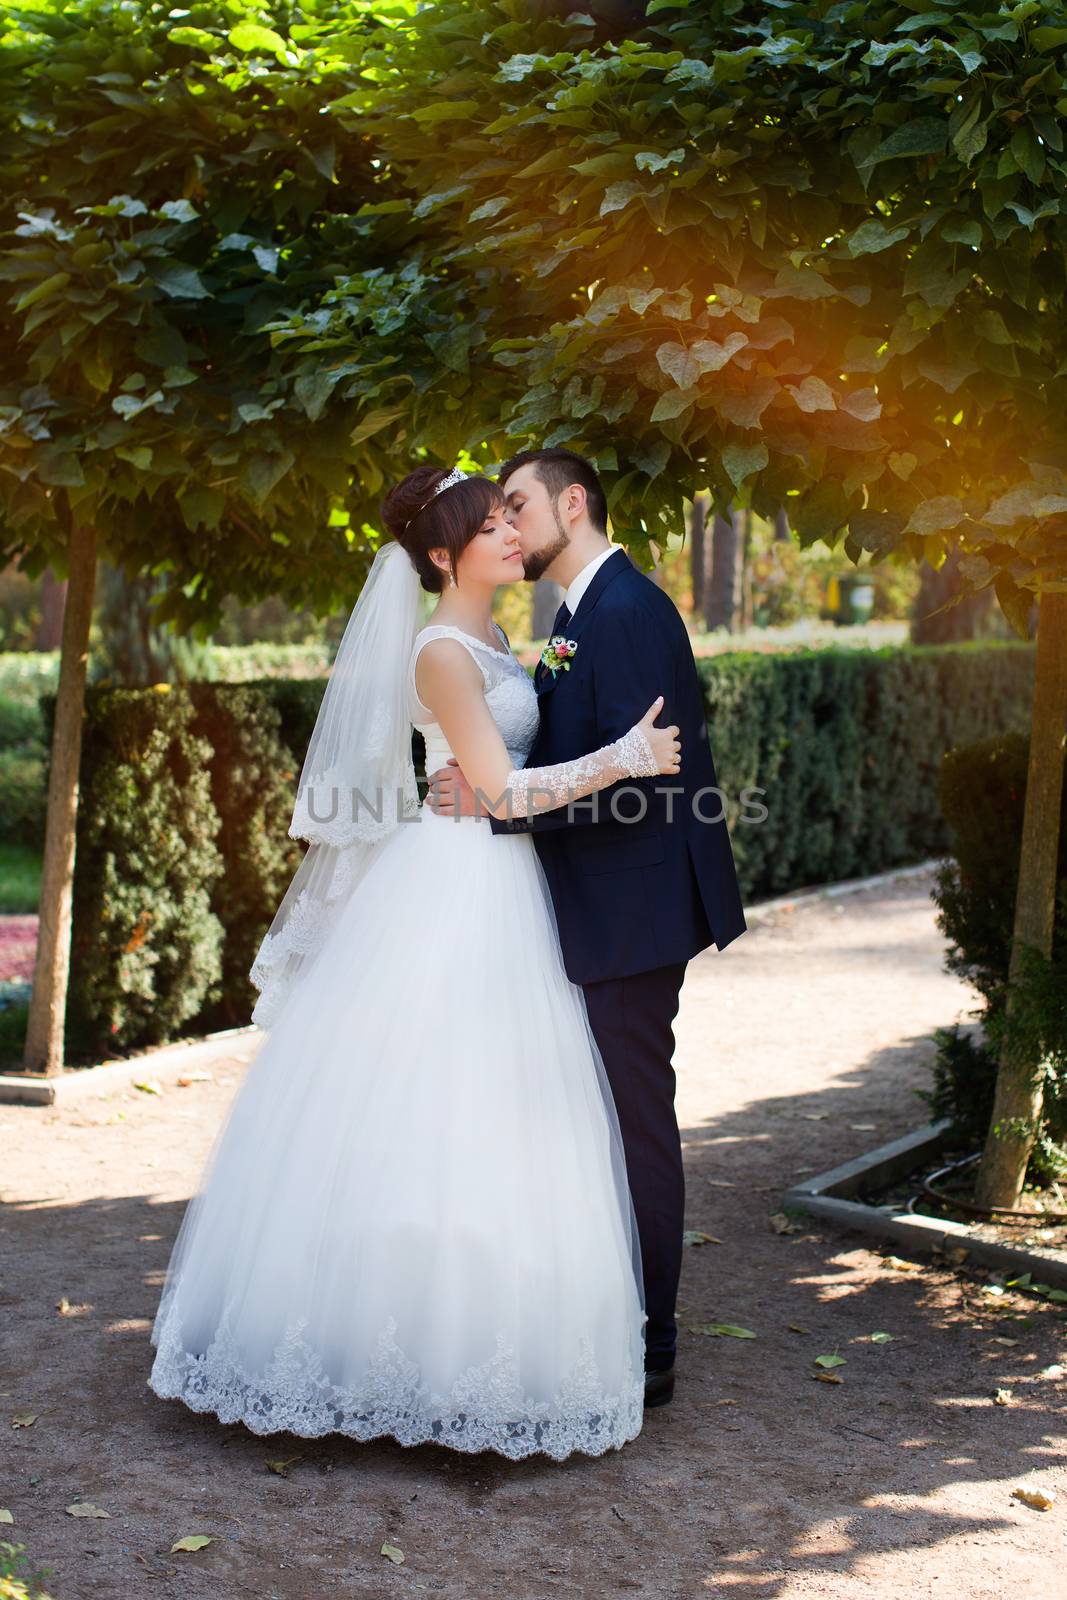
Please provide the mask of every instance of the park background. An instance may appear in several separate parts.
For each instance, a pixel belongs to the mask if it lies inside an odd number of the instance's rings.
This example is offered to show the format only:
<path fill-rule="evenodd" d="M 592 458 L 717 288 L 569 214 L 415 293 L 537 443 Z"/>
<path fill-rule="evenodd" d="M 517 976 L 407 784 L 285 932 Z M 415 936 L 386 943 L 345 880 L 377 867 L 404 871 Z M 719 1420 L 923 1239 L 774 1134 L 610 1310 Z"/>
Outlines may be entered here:
<path fill-rule="evenodd" d="M 967 1197 L 998 1217 L 1059 1215 L 1067 1122 L 1067 849 L 1062 821 L 1067 681 L 1067 154 L 1067 10 L 1038 0 L 968 14 L 921 0 L 799 5 L 790 0 L 593 0 L 580 10 L 554 0 L 305 0 L 301 5 L 0 2 L 0 932 L 0 1056 L 10 1078 L 68 1079 L 101 1061 L 244 1025 L 254 998 L 247 970 L 301 852 L 286 832 L 295 784 L 330 660 L 378 544 L 381 495 L 418 460 L 488 471 L 525 444 L 567 444 L 594 459 L 607 487 L 614 538 L 673 596 L 693 636 L 718 771 L 727 794 L 763 787 L 768 823 L 731 830 L 746 904 L 929 863 L 946 964 L 976 1001 L 971 1023 L 928 1038 L 930 1108 L 981 1163 Z M 501 593 L 497 614 L 530 665 L 557 597 L 542 585 Z"/>

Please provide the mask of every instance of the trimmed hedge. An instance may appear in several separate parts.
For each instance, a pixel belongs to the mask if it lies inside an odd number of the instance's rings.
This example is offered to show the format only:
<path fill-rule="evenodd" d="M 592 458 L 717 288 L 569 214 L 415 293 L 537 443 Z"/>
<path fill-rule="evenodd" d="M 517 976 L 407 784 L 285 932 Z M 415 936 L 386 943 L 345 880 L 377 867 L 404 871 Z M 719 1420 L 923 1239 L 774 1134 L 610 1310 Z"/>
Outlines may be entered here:
<path fill-rule="evenodd" d="M 295 788 L 326 680 L 265 679 L 242 685 L 198 684 L 159 690 L 88 690 L 82 769 L 82 803 L 75 877 L 75 934 L 69 1020 L 78 1022 L 72 1048 L 132 1047 L 248 1020 L 255 995 L 247 970 L 305 847 L 287 837 Z M 937 802 L 941 758 L 952 746 L 1028 726 L 1034 646 L 982 643 L 938 647 L 727 655 L 700 660 L 719 784 L 727 794 L 743 898 L 750 900 L 816 883 L 875 872 L 948 850 L 949 835 Z M 761 788 L 768 816 L 760 825 L 746 824 L 745 786 Z M 54 697 L 45 696 L 49 728 Z"/>
<path fill-rule="evenodd" d="M 970 642 L 947 646 L 891 647 L 870 651 L 834 649 L 770 655 L 745 653 L 700 659 L 698 666 L 705 688 L 711 743 L 721 788 L 727 793 L 734 851 L 744 898 L 763 898 L 813 884 L 867 875 L 947 851 L 951 836 L 937 804 L 938 775 L 943 754 L 955 746 L 1029 726 L 1035 647 L 1021 642 Z M 763 822 L 746 824 L 743 793 L 747 787 L 763 789 L 755 799 L 769 810 Z"/>

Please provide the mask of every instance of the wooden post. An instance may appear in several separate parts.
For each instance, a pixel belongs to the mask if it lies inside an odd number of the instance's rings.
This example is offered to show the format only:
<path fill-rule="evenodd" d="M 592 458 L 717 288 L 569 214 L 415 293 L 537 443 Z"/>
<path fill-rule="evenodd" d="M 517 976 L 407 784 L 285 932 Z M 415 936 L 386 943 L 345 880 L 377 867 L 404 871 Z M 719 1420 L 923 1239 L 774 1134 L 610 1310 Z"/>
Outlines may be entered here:
<path fill-rule="evenodd" d="M 1046 958 L 1051 955 L 1067 726 L 1067 593 L 1047 591 L 1040 597 L 1034 691 L 1019 877 L 1015 908 L 1007 1003 L 1009 1022 L 1012 1010 L 1012 985 L 1019 978 L 1023 945 L 1035 948 Z M 992 1119 L 976 1183 L 976 1202 L 985 1207 L 1017 1208 L 1042 1111 L 1043 1083 L 1038 1063 L 1008 1042 L 1000 1058 Z"/>
<path fill-rule="evenodd" d="M 84 700 L 96 567 L 96 529 L 71 520 L 69 539 L 69 569 L 48 786 L 46 827 L 36 957 L 23 1061 L 24 1070 L 58 1075 L 63 1067 L 65 1015 L 69 976 L 73 887 Z"/>

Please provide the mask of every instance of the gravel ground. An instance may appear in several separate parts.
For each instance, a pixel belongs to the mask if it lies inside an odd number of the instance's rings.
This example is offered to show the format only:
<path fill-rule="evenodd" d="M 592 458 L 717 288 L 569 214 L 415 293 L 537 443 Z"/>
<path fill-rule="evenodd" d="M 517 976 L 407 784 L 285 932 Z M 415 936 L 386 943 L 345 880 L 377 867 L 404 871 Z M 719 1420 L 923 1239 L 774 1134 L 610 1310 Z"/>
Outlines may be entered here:
<path fill-rule="evenodd" d="M 789 1183 L 908 1130 L 926 1116 L 912 1090 L 925 1083 L 931 1030 L 967 1012 L 972 995 L 943 971 L 927 876 L 914 877 L 770 911 L 724 953 L 708 951 L 689 966 L 678 1027 L 679 1110 L 688 1167 L 688 1226 L 714 1238 L 685 1252 L 678 1384 L 674 1404 L 648 1414 L 640 1437 L 609 1457 L 515 1463 L 428 1446 L 256 1436 L 156 1398 L 147 1388 L 150 1328 L 171 1243 L 213 1136 L 260 1036 L 226 1040 L 207 1080 L 178 1086 L 179 1064 L 161 1071 L 159 1096 L 130 1089 L 56 1109 L 0 1105 L 0 1286 L 4 1455 L 0 1501 L 14 1516 L 5 1536 L 24 1543 L 57 1600 L 132 1600 L 169 1594 L 184 1600 L 297 1600 L 429 1593 L 449 1597 L 745 1596 L 749 1600 L 953 1595 L 953 1600 L 1049 1600 L 1062 1589 L 1067 1523 L 1065 1380 L 1047 1369 L 1067 1361 L 1064 1309 L 990 1286 L 984 1275 L 942 1267 L 896 1270 L 860 1240 L 803 1219 L 781 1233 L 771 1220 Z M 1023 1483 L 1057 1492 L 1051 1511 L 1029 1509 L 1011 1494 Z M 839 1384 L 816 1381 L 816 1355 L 843 1356 Z M 67 1515 L 78 1497 L 110 1513 L 108 1520 Z M 710 1323 L 740 1325 L 755 1339 L 700 1332 Z M 170 1553 L 190 1533 L 214 1538 L 197 1552 Z M 380 1553 L 384 1542 L 404 1552 L 398 1565 Z"/>

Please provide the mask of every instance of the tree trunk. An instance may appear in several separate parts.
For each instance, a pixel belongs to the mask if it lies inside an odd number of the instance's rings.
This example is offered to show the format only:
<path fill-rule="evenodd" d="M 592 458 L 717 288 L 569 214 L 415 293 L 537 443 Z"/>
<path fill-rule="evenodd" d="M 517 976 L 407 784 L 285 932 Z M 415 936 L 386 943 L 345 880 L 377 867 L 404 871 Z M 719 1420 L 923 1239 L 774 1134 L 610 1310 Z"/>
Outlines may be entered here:
<path fill-rule="evenodd" d="M 43 578 L 41 601 L 42 612 L 37 634 L 35 647 L 39 652 L 51 651 L 61 648 L 64 612 L 68 579 L 58 580 L 51 569 L 46 569 Z"/>
<path fill-rule="evenodd" d="M 1067 727 L 1067 593 L 1045 592 L 1040 599 L 1034 694 L 1018 888 L 1015 909 L 1007 1007 L 1009 1022 L 1012 1009 L 1012 985 L 1019 977 L 1023 945 L 1036 948 L 1046 959 L 1051 955 L 1055 905 L 1055 891 Z M 984 1207 L 1017 1208 L 1042 1109 L 1043 1085 L 1038 1063 L 1009 1042 L 1002 1050 L 990 1128 L 977 1178 L 976 1199 Z"/>
<path fill-rule="evenodd" d="M 704 496 L 697 495 L 692 502 L 689 527 L 690 543 L 690 571 L 692 595 L 692 611 L 694 619 L 702 617 L 704 604 L 705 574 L 705 533 L 708 502 Z"/>
<path fill-rule="evenodd" d="M 563 595 L 562 587 L 550 579 L 542 578 L 535 583 L 533 593 L 533 612 L 531 628 L 533 639 L 544 639 L 548 637 Z"/>
<path fill-rule="evenodd" d="M 742 628 L 748 628 L 752 626 L 753 606 L 750 553 L 752 540 L 752 510 L 747 508 L 741 513 L 742 523 L 742 531 L 740 557 L 740 624 Z"/>
<path fill-rule="evenodd" d="M 24 1070 L 56 1075 L 63 1067 L 65 1015 L 69 974 L 78 791 L 84 697 L 95 580 L 96 550 L 95 528 L 80 526 L 72 519 L 69 543 L 69 583 L 63 623 L 60 669 L 55 711 L 47 800 L 47 813 L 36 956 L 23 1061 Z"/>
<path fill-rule="evenodd" d="M 716 512 L 712 526 L 712 556 L 710 577 L 706 587 L 705 602 L 706 627 L 710 631 L 720 627 L 734 632 L 741 596 L 741 514 L 735 510 L 727 519 Z"/>

